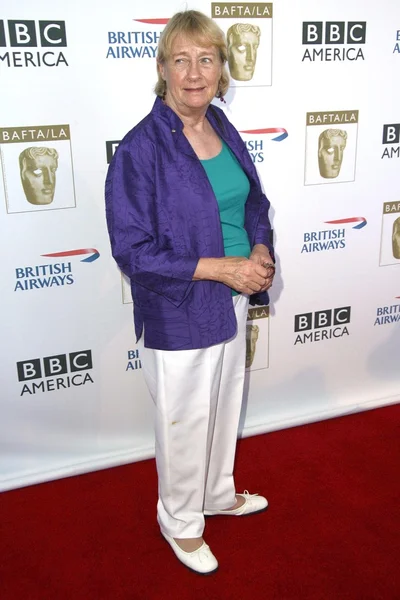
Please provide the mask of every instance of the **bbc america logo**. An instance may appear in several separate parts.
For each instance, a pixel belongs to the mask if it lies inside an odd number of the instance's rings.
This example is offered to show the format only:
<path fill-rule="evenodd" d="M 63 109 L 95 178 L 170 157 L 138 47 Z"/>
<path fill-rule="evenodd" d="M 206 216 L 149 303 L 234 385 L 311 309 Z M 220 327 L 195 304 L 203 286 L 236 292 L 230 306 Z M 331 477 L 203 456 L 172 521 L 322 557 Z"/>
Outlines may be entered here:
<path fill-rule="evenodd" d="M 109 140 L 111 141 L 106 141 L 106 150 L 107 164 L 110 164 L 111 161 L 121 141 L 122 140 Z"/>
<path fill-rule="evenodd" d="M 336 308 L 323 310 L 295 315 L 294 324 L 294 330 L 297 335 L 294 344 L 304 344 L 308 342 L 317 342 L 334 338 L 339 338 L 345 335 L 350 335 L 347 326 L 350 322 L 351 310 L 350 306 Z"/>
<path fill-rule="evenodd" d="M 17 362 L 18 381 L 24 383 L 20 395 L 29 394 L 35 394 L 38 392 L 45 392 L 66 389 L 72 386 L 79 386 L 84 385 L 89 382 L 93 383 L 93 380 L 88 371 L 93 369 L 92 353 L 90 349 L 82 351 L 73 352 L 66 354 L 61 354 L 38 358 Z"/>
<path fill-rule="evenodd" d="M 320 61 L 344 61 L 346 60 L 355 61 L 359 59 L 364 60 L 364 56 L 361 46 L 366 43 L 366 21 L 350 21 L 352 22 L 336 21 L 323 22 L 321 21 L 315 21 L 313 22 L 303 22 L 302 45 L 324 46 L 320 48 L 307 48 L 303 55 L 302 61 L 307 60 L 311 62 Z"/>
<path fill-rule="evenodd" d="M 0 48 L 5 48 L 9 47 L 18 50 L 6 50 L 3 54 L 0 49 L 0 63 L 10 67 L 57 67 L 60 65 L 68 66 L 66 58 L 62 51 L 58 50 L 59 47 L 65 48 L 67 44 L 65 21 L 33 20 L 0 20 Z M 39 50 L 31 50 L 34 48 L 42 48 Z"/>
<path fill-rule="evenodd" d="M 381 159 L 386 158 L 400 158 L 400 123 L 395 124 L 384 124 L 383 129 L 382 144 L 386 146 L 381 157 Z"/>

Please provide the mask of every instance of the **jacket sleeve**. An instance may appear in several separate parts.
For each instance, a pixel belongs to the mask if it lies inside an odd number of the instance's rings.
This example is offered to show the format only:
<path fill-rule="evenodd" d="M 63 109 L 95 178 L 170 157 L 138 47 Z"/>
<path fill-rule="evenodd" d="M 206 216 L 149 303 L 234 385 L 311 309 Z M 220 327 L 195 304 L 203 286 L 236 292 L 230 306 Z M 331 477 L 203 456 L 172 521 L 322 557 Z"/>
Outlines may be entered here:
<path fill-rule="evenodd" d="M 258 183 L 258 190 L 260 201 L 260 209 L 258 222 L 255 235 L 255 244 L 264 244 L 268 249 L 272 259 L 275 263 L 275 258 L 272 237 L 272 231 L 270 222 L 269 217 L 269 211 L 270 203 L 266 196 L 262 191 L 261 186 L 259 181 Z"/>
<path fill-rule="evenodd" d="M 271 224 L 269 218 L 270 203 L 263 191 L 257 172 L 250 155 L 245 145 L 244 141 L 240 138 L 243 150 L 243 157 L 247 169 L 251 174 L 253 182 L 252 185 L 253 188 L 252 193 L 259 209 L 259 216 L 255 231 L 254 244 L 264 244 L 268 249 L 272 259 L 275 263 L 275 258 L 273 245 Z"/>
<path fill-rule="evenodd" d="M 109 168 L 105 186 L 107 224 L 111 243 L 112 254 L 121 270 L 135 283 L 163 296 L 176 306 L 180 305 L 188 295 L 193 285 L 192 278 L 198 262 L 198 258 L 182 255 L 175 252 L 160 230 L 164 227 L 164 231 L 168 229 L 167 217 L 158 208 L 155 185 L 155 162 L 142 148 L 138 148 L 133 140 L 118 147 Z"/>

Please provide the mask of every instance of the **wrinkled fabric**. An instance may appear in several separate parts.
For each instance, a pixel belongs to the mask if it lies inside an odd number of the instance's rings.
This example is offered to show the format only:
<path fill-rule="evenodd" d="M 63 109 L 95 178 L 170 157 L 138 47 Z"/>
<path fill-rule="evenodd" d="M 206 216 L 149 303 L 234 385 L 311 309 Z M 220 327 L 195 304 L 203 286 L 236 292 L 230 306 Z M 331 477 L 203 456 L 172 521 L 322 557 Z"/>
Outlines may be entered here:
<path fill-rule="evenodd" d="M 212 281 L 191 281 L 200 257 L 224 257 L 223 240 L 217 202 L 203 167 L 183 132 L 183 123 L 177 115 L 157 97 L 151 112 L 123 138 L 110 164 L 106 181 L 106 216 L 113 256 L 121 270 L 131 281 L 136 337 L 140 338 L 144 327 L 144 343 L 146 347 L 169 350 L 205 348 L 229 340 L 236 333 L 236 321 L 230 288 L 221 283 Z M 274 256 L 270 240 L 271 229 L 268 217 L 269 202 L 262 191 L 254 165 L 239 134 L 219 107 L 209 106 L 206 117 L 214 129 L 232 150 L 250 181 L 250 191 L 246 202 L 245 225 L 251 247 L 258 243 L 265 244 Z M 268 295 L 259 294 L 258 303 L 268 304 Z"/>

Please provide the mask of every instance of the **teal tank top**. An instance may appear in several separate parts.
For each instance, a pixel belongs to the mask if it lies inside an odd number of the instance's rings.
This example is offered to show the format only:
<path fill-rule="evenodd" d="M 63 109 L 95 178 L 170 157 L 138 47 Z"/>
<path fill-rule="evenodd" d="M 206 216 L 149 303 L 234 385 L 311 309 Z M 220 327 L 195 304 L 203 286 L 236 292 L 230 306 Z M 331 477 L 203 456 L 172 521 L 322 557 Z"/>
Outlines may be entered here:
<path fill-rule="evenodd" d="M 248 258 L 251 252 L 248 236 L 244 227 L 245 217 L 245 205 L 250 189 L 249 180 L 235 157 L 227 145 L 222 140 L 222 150 L 218 155 L 210 159 L 200 161 L 207 175 L 217 200 L 221 222 L 225 256 L 244 256 Z M 234 290 L 233 295 L 238 294 Z"/>

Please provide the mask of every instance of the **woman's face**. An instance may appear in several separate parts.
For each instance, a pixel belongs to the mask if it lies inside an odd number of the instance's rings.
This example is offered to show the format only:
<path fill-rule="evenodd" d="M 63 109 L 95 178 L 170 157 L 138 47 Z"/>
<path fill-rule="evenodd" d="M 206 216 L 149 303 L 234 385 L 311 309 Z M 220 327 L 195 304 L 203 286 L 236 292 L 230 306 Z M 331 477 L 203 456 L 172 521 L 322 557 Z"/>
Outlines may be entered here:
<path fill-rule="evenodd" d="M 222 65 L 218 49 L 214 46 L 206 47 L 197 46 L 191 40 L 179 34 L 174 40 L 171 51 L 171 56 L 163 64 L 159 63 L 159 69 L 162 77 L 166 82 L 167 88 L 166 101 L 169 106 L 177 112 L 186 115 L 192 111 L 196 112 L 200 109 L 206 109 L 216 95 L 220 78 L 222 73 Z"/>

